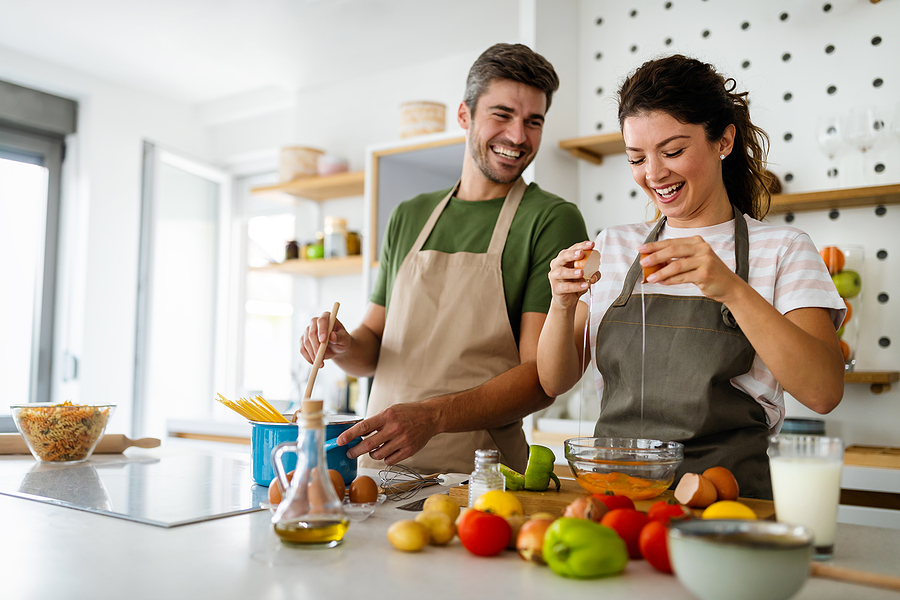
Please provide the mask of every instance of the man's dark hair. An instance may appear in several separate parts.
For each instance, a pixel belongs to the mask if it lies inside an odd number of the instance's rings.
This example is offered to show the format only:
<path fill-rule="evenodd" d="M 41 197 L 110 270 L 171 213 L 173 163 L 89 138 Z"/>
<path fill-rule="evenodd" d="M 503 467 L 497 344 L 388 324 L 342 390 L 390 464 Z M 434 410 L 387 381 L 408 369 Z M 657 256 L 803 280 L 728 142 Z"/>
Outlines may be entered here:
<path fill-rule="evenodd" d="M 559 79 L 551 63 L 525 45 L 517 44 L 497 43 L 482 53 L 472 66 L 468 74 L 464 100 L 472 114 L 480 97 L 486 90 L 491 82 L 497 79 L 507 79 L 537 88 L 546 95 L 546 111 L 550 107 L 552 96 L 559 86 Z"/>

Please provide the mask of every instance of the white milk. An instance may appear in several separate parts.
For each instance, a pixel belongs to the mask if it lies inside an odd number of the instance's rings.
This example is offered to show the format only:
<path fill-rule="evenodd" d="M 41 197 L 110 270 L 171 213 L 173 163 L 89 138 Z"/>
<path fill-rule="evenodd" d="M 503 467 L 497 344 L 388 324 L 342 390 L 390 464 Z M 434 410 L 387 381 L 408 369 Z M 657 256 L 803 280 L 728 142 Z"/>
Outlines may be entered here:
<path fill-rule="evenodd" d="M 816 458 L 770 457 L 770 465 L 774 499 L 778 521 L 803 525 L 811 529 L 814 534 L 814 546 L 818 548 L 833 546 L 839 504 L 842 461 Z"/>

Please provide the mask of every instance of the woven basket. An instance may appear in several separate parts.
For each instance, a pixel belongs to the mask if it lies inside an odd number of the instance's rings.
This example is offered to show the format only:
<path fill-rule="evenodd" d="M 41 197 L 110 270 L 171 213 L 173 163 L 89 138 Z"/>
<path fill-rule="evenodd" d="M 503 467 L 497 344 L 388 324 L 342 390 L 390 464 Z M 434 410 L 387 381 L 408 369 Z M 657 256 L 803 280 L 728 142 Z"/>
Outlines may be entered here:
<path fill-rule="evenodd" d="M 404 138 L 431 133 L 441 132 L 445 130 L 445 119 L 446 107 L 443 103 L 424 101 L 405 102 L 400 105 L 400 137 Z"/>
<path fill-rule="evenodd" d="M 323 151 L 316 149 L 304 147 L 285 147 L 281 149 L 279 172 L 279 178 L 282 183 L 286 183 L 299 178 L 317 175 L 317 163 L 319 156 L 324 155 Z"/>

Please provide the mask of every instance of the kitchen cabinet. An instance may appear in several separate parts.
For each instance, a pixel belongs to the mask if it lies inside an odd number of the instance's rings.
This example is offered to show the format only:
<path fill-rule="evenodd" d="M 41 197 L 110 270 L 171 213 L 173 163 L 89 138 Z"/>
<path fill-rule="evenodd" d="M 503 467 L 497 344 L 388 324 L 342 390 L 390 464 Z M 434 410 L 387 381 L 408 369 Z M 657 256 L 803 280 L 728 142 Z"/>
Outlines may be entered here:
<path fill-rule="evenodd" d="M 367 211 L 368 226 L 367 246 L 368 268 L 377 268 L 383 235 L 392 210 L 400 203 L 422 193 L 452 187 L 460 177 L 465 147 L 465 137 L 458 132 L 451 132 L 417 137 L 412 140 L 404 140 L 370 148 L 368 152 L 367 175 L 369 181 Z"/>
<path fill-rule="evenodd" d="M 278 201 L 292 203 L 307 201 L 319 203 L 339 198 L 363 195 L 365 190 L 365 173 L 361 171 L 332 174 L 334 175 L 306 177 L 275 185 L 251 188 L 251 193 Z M 250 267 L 254 271 L 280 273 L 318 278 L 362 273 L 363 256 L 350 256 L 341 259 L 289 260 L 260 267 Z"/>

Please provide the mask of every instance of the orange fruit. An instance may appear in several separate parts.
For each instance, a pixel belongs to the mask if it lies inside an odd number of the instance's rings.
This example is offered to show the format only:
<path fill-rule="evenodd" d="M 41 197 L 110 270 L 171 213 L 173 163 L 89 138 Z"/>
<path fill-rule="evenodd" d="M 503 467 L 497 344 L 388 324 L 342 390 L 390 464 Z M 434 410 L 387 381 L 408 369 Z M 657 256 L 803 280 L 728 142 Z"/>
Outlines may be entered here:
<path fill-rule="evenodd" d="M 850 319 L 852 314 L 852 307 L 846 299 L 843 299 L 845 303 L 847 310 L 846 314 L 842 323 L 841 327 L 847 326 L 846 325 Z"/>
<path fill-rule="evenodd" d="M 847 361 L 850 359 L 850 348 L 848 344 L 843 340 L 839 340 L 840 345 L 842 352 L 844 360 Z"/>
<path fill-rule="evenodd" d="M 827 268 L 829 273 L 833 275 L 843 269 L 845 262 L 845 257 L 842 251 L 837 246 L 828 246 L 819 251 Z"/>

